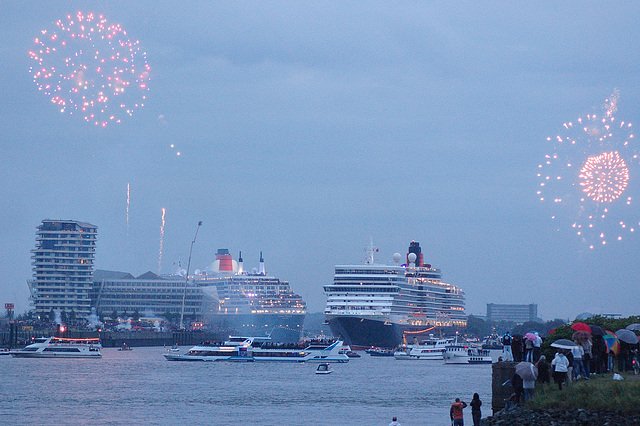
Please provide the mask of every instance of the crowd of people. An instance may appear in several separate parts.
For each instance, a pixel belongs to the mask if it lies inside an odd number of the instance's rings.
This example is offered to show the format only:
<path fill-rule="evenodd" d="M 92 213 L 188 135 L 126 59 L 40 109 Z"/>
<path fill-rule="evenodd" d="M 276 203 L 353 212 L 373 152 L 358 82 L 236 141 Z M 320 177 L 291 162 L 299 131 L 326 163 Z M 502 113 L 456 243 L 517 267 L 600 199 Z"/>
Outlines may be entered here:
<path fill-rule="evenodd" d="M 586 332 L 577 332 L 572 335 L 573 343 L 564 348 L 553 348 L 556 352 L 550 363 L 541 350 L 543 340 L 537 332 L 528 333 L 524 336 L 512 335 L 507 331 L 501 339 L 503 346 L 503 353 L 498 361 L 528 362 L 535 366 L 531 375 L 524 378 L 516 372 L 505 384 L 510 384 L 513 388 L 513 392 L 506 402 L 506 408 L 532 398 L 536 383 L 543 386 L 553 381 L 561 391 L 563 384 L 579 380 L 588 380 L 591 374 L 601 374 L 614 371 L 627 371 L 631 369 L 634 361 L 638 363 L 638 354 L 640 343 L 632 345 L 619 340 L 620 348 L 618 354 L 609 351 L 603 337 Z M 463 426 L 464 422 L 463 408 L 470 406 L 474 426 L 480 425 L 481 416 L 481 402 L 476 392 L 469 404 L 457 397 L 450 409 L 450 418 L 453 426 Z M 401 426 L 395 416 L 389 426 Z M 615 370 L 615 360 L 619 369 Z"/>
<path fill-rule="evenodd" d="M 563 384 L 578 380 L 588 380 L 591 374 L 603 374 L 616 370 L 614 361 L 617 361 L 617 371 L 627 371 L 631 369 L 638 355 L 638 344 L 634 345 L 619 341 L 619 352 L 615 354 L 608 350 L 606 342 L 602 336 L 583 331 L 577 331 L 572 335 L 573 343 L 567 347 L 555 348 L 555 355 L 550 364 L 541 352 L 541 347 L 543 340 L 535 331 L 524 336 L 513 336 L 507 331 L 502 338 L 503 350 L 502 361 L 529 362 L 537 366 L 537 376 L 534 384 L 529 380 L 524 380 L 515 373 L 510 382 L 514 388 L 514 393 L 509 402 L 517 403 L 532 398 L 535 382 L 540 384 L 549 383 L 552 378 L 561 390 Z"/>

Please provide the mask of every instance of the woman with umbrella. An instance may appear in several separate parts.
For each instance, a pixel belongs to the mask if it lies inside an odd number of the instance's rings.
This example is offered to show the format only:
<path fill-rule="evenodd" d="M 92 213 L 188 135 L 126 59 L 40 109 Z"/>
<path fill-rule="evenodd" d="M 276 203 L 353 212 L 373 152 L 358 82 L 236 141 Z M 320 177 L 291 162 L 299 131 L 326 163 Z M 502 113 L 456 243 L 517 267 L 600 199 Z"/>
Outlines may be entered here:
<path fill-rule="evenodd" d="M 530 400 L 533 396 L 534 391 L 535 387 L 535 381 L 538 375 L 538 368 L 530 362 L 521 362 L 516 365 L 515 370 L 516 374 L 522 379 L 524 395 L 524 400 L 526 401 Z"/>
<path fill-rule="evenodd" d="M 562 384 L 566 379 L 569 365 L 569 361 L 564 354 L 562 349 L 559 349 L 551 363 L 553 370 L 553 376 L 554 380 L 558 385 L 559 390 L 562 390 Z"/>

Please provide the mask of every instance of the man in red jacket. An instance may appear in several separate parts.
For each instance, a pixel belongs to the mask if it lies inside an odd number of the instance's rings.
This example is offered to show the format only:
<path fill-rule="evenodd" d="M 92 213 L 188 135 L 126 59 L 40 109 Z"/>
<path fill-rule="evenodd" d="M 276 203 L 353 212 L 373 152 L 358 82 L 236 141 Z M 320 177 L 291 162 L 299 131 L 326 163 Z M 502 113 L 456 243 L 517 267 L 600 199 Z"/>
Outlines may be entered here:
<path fill-rule="evenodd" d="M 464 401 L 460 401 L 457 397 L 452 405 L 450 411 L 450 417 L 453 422 L 453 426 L 463 426 L 464 424 L 463 409 L 468 406 Z"/>

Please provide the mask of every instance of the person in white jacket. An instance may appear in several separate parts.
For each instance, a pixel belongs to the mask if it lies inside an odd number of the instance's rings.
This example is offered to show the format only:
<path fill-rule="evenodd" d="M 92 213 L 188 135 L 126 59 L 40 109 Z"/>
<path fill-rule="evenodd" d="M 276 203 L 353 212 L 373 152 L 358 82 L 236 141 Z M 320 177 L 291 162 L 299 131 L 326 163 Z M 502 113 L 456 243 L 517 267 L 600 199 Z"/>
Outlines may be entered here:
<path fill-rule="evenodd" d="M 560 349 L 556 354 L 554 358 L 551 363 L 553 371 L 553 375 L 554 381 L 558 384 L 559 390 L 562 390 L 562 384 L 566 379 L 569 363 L 568 359 Z"/>

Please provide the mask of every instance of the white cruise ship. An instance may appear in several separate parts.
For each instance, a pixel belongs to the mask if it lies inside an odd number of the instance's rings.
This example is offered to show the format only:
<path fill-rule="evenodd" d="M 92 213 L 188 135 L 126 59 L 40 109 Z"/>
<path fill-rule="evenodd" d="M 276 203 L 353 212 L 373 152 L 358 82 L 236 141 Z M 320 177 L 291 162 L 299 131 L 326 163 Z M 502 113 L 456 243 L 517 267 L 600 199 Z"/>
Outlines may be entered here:
<path fill-rule="evenodd" d="M 333 283 L 324 287 L 327 300 L 325 315 L 333 333 L 353 347 L 395 347 L 403 343 L 403 337 L 426 335 L 436 328 L 445 333 L 455 331 L 466 326 L 466 320 L 464 292 L 455 286 L 441 281 L 441 271 L 423 263 L 423 256 L 418 242 L 412 241 L 406 257 L 406 263 L 401 263 L 402 255 L 396 253 L 393 257 L 393 265 L 374 264 L 374 246 L 368 247 L 365 265 L 336 265 Z"/>
<path fill-rule="evenodd" d="M 273 342 L 299 342 L 306 313 L 306 303 L 301 296 L 293 292 L 289 283 L 265 272 L 264 261 L 261 252 L 259 269 L 255 269 L 250 272 L 245 272 L 241 253 L 237 262 L 232 257 L 227 249 L 219 249 L 216 255 L 216 261 L 203 272 L 197 271 L 194 277 L 194 281 L 210 299 L 215 301 L 209 309 L 204 309 L 204 318 L 213 331 L 218 331 L 236 335 L 269 336 Z"/>

